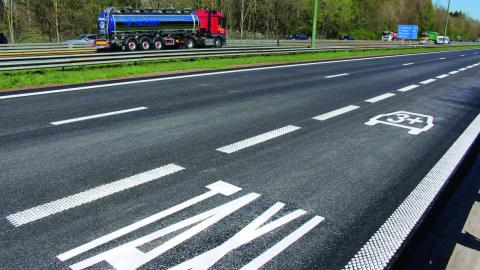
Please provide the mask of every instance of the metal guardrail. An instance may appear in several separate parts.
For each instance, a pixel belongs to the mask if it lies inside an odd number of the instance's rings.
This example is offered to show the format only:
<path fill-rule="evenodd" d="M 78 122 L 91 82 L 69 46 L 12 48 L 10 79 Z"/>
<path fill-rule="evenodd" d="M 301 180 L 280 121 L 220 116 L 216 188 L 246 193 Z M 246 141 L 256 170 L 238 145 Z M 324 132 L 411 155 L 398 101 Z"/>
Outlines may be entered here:
<path fill-rule="evenodd" d="M 17 55 L 53 54 L 84 53 L 89 53 L 96 49 L 93 45 L 89 44 L 46 43 L 31 43 L 27 44 L 4 44 L 0 45 L 0 56 Z M 418 42 L 409 42 L 393 41 L 387 42 L 376 40 L 355 40 L 351 41 L 347 40 L 317 40 L 316 47 L 343 46 L 355 47 L 362 46 L 368 46 L 387 47 L 405 45 L 418 45 Z M 264 46 L 297 47 L 303 46 L 308 47 L 310 46 L 310 40 L 266 40 L 262 39 L 258 40 L 252 39 L 237 40 L 233 39 L 229 39 L 228 42 L 229 46 L 242 47 Z M 477 43 L 471 42 L 459 42 L 455 45 L 472 45 Z"/>
<path fill-rule="evenodd" d="M 202 50 L 162 51 L 152 51 L 129 53 L 119 53 L 93 54 L 85 55 L 81 54 L 77 55 L 65 55 L 33 57 L 0 58 L 0 71 L 24 70 L 42 68 L 66 67 L 83 65 L 104 64 L 147 61 L 177 59 L 215 57 L 228 56 L 249 55 L 290 53 L 295 52 L 313 51 L 313 49 L 307 48 L 237 48 L 233 49 L 226 49 L 214 50 L 210 49 Z"/>
<path fill-rule="evenodd" d="M 364 44 L 360 43 L 354 44 L 349 41 L 345 42 L 341 41 L 341 45 L 332 46 L 335 44 L 340 44 L 332 41 L 330 46 L 323 45 L 315 49 L 308 48 L 304 45 L 300 47 L 288 46 L 252 47 L 248 46 L 244 47 L 229 48 L 182 50 L 173 50 L 125 52 L 113 52 L 68 54 L 34 55 L 7 57 L 0 57 L 0 71 L 27 70 L 31 69 L 67 67 L 73 66 L 103 64 L 108 64 L 128 62 L 134 62 L 175 59 L 187 59 L 217 57 L 248 55 L 277 54 L 283 54 L 297 52 L 334 50 L 368 49 L 388 48 L 397 48 L 402 46 L 398 43 L 388 43 L 382 42 L 381 46 L 376 42 L 368 42 Z M 431 47 L 427 45 L 404 45 L 412 47 Z"/>

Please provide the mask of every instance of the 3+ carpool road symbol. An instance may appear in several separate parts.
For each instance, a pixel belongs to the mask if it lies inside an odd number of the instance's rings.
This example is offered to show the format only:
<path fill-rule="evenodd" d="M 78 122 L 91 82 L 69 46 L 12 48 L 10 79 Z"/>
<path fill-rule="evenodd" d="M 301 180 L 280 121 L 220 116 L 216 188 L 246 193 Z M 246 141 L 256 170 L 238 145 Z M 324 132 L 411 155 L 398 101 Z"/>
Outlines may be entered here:
<path fill-rule="evenodd" d="M 433 121 L 433 117 L 431 116 L 420 114 L 403 111 L 396 112 L 385 114 L 381 114 L 372 118 L 368 122 L 364 123 L 369 126 L 373 126 L 379 124 L 383 124 L 402 128 L 409 129 L 408 133 L 412 135 L 417 135 L 430 129 L 434 126 Z"/>

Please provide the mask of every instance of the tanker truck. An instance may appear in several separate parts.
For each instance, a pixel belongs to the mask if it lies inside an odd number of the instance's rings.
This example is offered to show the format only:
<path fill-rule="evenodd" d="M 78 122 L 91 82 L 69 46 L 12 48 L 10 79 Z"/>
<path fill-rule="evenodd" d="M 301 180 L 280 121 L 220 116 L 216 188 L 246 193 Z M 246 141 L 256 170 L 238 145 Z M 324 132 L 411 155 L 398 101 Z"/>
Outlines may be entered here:
<path fill-rule="evenodd" d="M 220 47 L 226 45 L 226 21 L 223 14 L 215 10 L 196 10 L 186 9 L 181 11 L 173 9 L 144 9 L 140 10 L 136 9 L 126 8 L 119 9 L 111 7 L 106 9 L 99 14 L 98 19 L 98 37 L 95 43 L 96 49 L 118 49 L 130 51 L 155 49 L 159 50 L 169 47 L 176 48 L 180 47 L 189 49 L 196 47 Z"/>

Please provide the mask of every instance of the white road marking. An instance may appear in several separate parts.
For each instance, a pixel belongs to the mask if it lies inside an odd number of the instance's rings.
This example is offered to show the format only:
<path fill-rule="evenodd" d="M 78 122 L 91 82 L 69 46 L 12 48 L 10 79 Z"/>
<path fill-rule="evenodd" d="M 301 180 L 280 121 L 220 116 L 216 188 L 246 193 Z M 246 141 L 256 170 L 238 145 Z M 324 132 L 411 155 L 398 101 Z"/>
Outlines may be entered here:
<path fill-rule="evenodd" d="M 450 75 L 453 75 L 458 73 L 460 72 L 456 70 L 454 71 L 449 72 Z"/>
<path fill-rule="evenodd" d="M 254 193 L 250 193 L 239 198 L 207 211 L 185 219 L 136 239 L 101 253 L 85 259 L 70 266 L 71 270 L 78 270 L 87 268 L 104 261 L 111 265 L 115 269 L 136 269 L 168 251 L 174 248 L 212 226 L 260 197 L 260 194 Z M 158 239 L 164 240 L 160 245 L 146 252 L 142 251 L 138 247 Z M 180 233 L 169 239 L 162 239 L 163 237 L 180 230 Z"/>
<path fill-rule="evenodd" d="M 66 124 L 83 121 L 93 119 L 99 118 L 116 115 L 123 114 L 131 112 L 139 111 L 149 109 L 146 107 L 139 107 L 135 108 L 117 111 L 105 113 L 93 115 L 82 117 L 65 120 L 52 122 L 49 124 L 56 125 L 61 125 Z"/>
<path fill-rule="evenodd" d="M 473 145 L 480 133 L 480 113 L 428 173 L 386 221 L 357 253 L 344 268 L 346 270 L 380 270 L 385 268 L 414 230 L 438 196 L 453 174 L 457 171 L 459 163 L 463 160 L 466 154 Z"/>
<path fill-rule="evenodd" d="M 359 106 L 351 105 L 344 107 L 327 113 L 313 117 L 313 119 L 321 121 L 324 121 L 349 112 L 357 109 L 360 108 Z"/>
<path fill-rule="evenodd" d="M 441 79 L 445 78 L 449 76 L 448 74 L 444 74 L 440 75 L 435 78 L 440 79 Z"/>
<path fill-rule="evenodd" d="M 86 252 L 111 241 L 119 238 L 127 234 L 144 227 L 166 217 L 178 212 L 212 197 L 216 195 L 221 194 L 225 196 L 229 196 L 238 192 L 243 189 L 222 181 L 218 181 L 205 187 L 210 190 L 209 191 L 174 206 L 150 216 L 113 232 L 91 241 L 85 244 L 56 256 L 59 260 L 64 261 L 68 260 L 76 256 Z"/>
<path fill-rule="evenodd" d="M 172 270 L 209 269 L 226 255 L 232 251 L 241 247 L 247 244 L 261 236 L 274 230 L 298 218 L 306 213 L 306 211 L 299 209 L 289 213 L 272 221 L 267 224 L 264 224 L 268 221 L 283 208 L 285 204 L 278 202 L 267 210 L 225 242 L 218 246 L 169 269 Z"/>
<path fill-rule="evenodd" d="M 397 91 L 402 92 L 406 92 L 414 89 L 418 87 L 419 87 L 419 85 L 413 84 L 414 85 L 410 85 L 397 90 Z"/>
<path fill-rule="evenodd" d="M 381 114 L 376 116 L 370 119 L 365 125 L 374 126 L 378 124 L 382 124 L 408 129 L 409 131 L 408 133 L 412 135 L 418 135 L 423 132 L 430 130 L 434 125 L 432 116 L 421 114 L 403 111 L 398 111 L 393 113 Z"/>
<path fill-rule="evenodd" d="M 107 184 L 102 185 L 82 192 L 47 203 L 7 216 L 7 220 L 13 225 L 17 227 L 69 209 L 88 203 L 92 202 L 111 195 L 143 184 L 177 172 L 183 170 L 184 168 L 175 164 L 169 164 L 164 166 L 129 177 Z"/>
<path fill-rule="evenodd" d="M 445 60 L 447 58 L 442 58 L 444 57 L 440 58 L 438 59 L 440 60 Z"/>
<path fill-rule="evenodd" d="M 403 64 L 403 66 L 415 65 L 413 64 L 415 63 L 407 63 Z"/>
<path fill-rule="evenodd" d="M 300 127 L 290 125 L 278 129 L 261 134 L 241 141 L 216 149 L 218 151 L 230 154 L 235 152 L 252 146 L 278 137 L 295 131 L 301 129 Z"/>
<path fill-rule="evenodd" d="M 433 82 L 437 80 L 435 79 L 430 79 L 426 80 L 419 83 L 425 85 Z"/>
<path fill-rule="evenodd" d="M 265 70 L 269 70 L 304 66 L 323 65 L 337 63 L 355 62 L 362 61 L 381 59 L 396 58 L 412 56 L 435 54 L 457 51 L 465 51 L 463 50 L 449 50 L 451 51 L 428 52 L 424 53 L 408 54 L 399 55 L 381 56 L 352 59 L 335 60 L 331 61 L 307 63 L 281 65 L 265 67 L 249 68 L 225 71 L 210 72 L 204 73 L 185 75 L 181 75 L 169 77 L 165 77 L 122 82 L 105 84 L 94 85 L 60 89 L 56 90 L 42 91 L 28 93 L 0 96 L 0 100 L 34 96 L 78 91 L 90 89 L 95 89 L 118 86 L 164 81 L 191 78 L 229 74 Z"/>
<path fill-rule="evenodd" d="M 325 219 L 319 216 L 315 216 L 292 233 L 270 248 L 243 267 L 239 270 L 253 270 L 259 269 L 273 258 L 279 254 L 287 248 L 314 228 Z"/>
<path fill-rule="evenodd" d="M 462 54 L 463 55 L 459 55 L 462 57 L 466 56 Z"/>
<path fill-rule="evenodd" d="M 375 103 L 382 100 L 395 96 L 395 94 L 393 93 L 388 93 L 381 95 L 365 100 L 367 102 L 371 103 Z"/>
<path fill-rule="evenodd" d="M 460 68 L 459 71 L 464 71 L 468 68 Z"/>
<path fill-rule="evenodd" d="M 325 76 L 325 78 L 332 78 L 344 76 L 348 76 L 350 74 L 348 73 L 341 73 L 343 74 L 339 74 L 333 75 Z"/>

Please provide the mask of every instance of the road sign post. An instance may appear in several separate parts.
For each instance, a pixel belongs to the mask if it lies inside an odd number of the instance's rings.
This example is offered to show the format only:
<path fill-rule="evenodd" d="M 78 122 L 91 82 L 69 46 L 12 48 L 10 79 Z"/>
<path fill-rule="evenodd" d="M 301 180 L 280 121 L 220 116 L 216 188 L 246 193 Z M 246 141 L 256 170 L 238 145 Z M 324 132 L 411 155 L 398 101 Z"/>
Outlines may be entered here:
<path fill-rule="evenodd" d="M 444 33 L 443 43 L 445 46 L 446 42 L 447 32 L 448 27 L 448 23 L 450 8 L 450 0 L 448 2 L 448 4 L 446 16 L 445 26 Z"/>
<path fill-rule="evenodd" d="M 314 3 L 314 9 L 312 27 L 312 31 L 311 44 L 311 48 L 315 48 L 316 46 L 316 34 L 318 9 L 318 0 L 315 0 Z"/>

